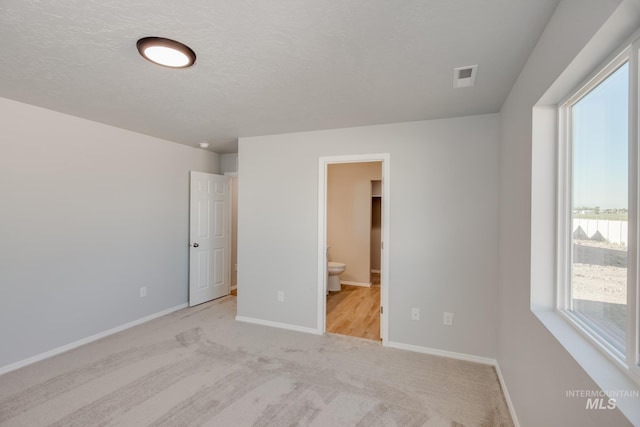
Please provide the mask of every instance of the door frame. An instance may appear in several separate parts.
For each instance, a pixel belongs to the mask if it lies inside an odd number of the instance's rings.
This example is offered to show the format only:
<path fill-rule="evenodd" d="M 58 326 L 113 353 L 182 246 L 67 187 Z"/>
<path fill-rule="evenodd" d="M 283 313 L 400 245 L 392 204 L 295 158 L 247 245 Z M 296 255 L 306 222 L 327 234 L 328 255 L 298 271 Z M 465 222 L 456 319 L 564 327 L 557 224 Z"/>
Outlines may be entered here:
<path fill-rule="evenodd" d="M 233 271 L 237 266 L 230 262 L 232 257 L 231 250 L 231 237 L 232 233 L 231 232 L 233 220 L 232 210 L 232 206 L 234 202 L 233 197 L 233 193 L 231 190 L 231 179 L 236 177 L 236 192 L 237 194 L 238 180 L 238 172 L 237 171 L 233 172 L 224 172 L 223 175 L 229 178 L 229 194 L 228 201 L 229 229 L 230 249 L 229 262 L 230 268 L 229 273 L 230 281 L 229 279 L 230 288 L 230 292 L 237 289 L 237 269 L 236 272 L 236 286 L 233 285 L 231 279 Z M 236 242 L 236 265 L 237 263 L 237 254 L 238 250 L 237 241 Z M 236 213 L 236 226 L 237 224 L 237 211 Z M 236 196 L 236 204 L 237 200 L 238 196 Z"/>
<path fill-rule="evenodd" d="M 326 334 L 326 303 L 327 269 L 327 182 L 328 164 L 374 162 L 381 162 L 382 174 L 382 216 L 381 233 L 382 239 L 380 284 L 381 288 L 381 304 L 382 310 L 380 322 L 382 344 L 388 343 L 389 319 L 389 268 L 390 240 L 389 235 L 390 213 L 390 153 L 375 153 L 373 154 L 360 154 L 320 157 L 318 172 L 318 260 L 317 311 L 317 330 L 322 334 Z"/>

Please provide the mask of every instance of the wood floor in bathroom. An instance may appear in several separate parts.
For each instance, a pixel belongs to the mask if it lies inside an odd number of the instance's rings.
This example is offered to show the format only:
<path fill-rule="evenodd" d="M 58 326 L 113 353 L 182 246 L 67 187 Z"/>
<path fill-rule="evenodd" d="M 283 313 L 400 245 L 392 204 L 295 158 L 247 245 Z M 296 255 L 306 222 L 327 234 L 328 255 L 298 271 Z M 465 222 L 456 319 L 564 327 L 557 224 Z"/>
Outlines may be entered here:
<path fill-rule="evenodd" d="M 380 340 L 380 291 L 379 276 L 375 275 L 372 278 L 373 286 L 369 288 L 346 285 L 342 285 L 342 292 L 330 292 L 327 298 L 327 332 L 358 337 L 373 340 Z M 237 297 L 237 288 L 229 293 Z"/>
<path fill-rule="evenodd" d="M 326 328 L 327 332 L 364 338 L 374 340 L 380 340 L 380 286 L 374 282 L 374 286 L 369 288 L 347 285 L 342 285 L 342 290 L 339 292 L 330 292 L 327 298 L 327 314 L 326 319 L 327 323 Z"/>

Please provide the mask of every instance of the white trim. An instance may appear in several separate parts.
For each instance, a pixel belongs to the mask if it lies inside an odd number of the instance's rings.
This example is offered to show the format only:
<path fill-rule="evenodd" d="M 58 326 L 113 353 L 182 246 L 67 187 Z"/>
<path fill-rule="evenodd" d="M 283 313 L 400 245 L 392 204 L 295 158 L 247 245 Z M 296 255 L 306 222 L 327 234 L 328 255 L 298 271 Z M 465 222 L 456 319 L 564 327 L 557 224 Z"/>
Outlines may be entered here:
<path fill-rule="evenodd" d="M 150 315 L 127 323 L 119 326 L 90 336 L 56 348 L 0 368 L 0 375 L 7 373 L 32 364 L 57 355 L 101 339 L 130 328 L 188 307 L 187 303 L 179 305 Z"/>
<path fill-rule="evenodd" d="M 637 299 L 638 279 L 637 264 L 639 260 L 638 245 L 640 238 L 638 227 L 638 130 L 637 123 L 638 101 L 638 51 L 640 44 L 637 32 L 631 44 L 625 43 L 605 65 L 598 66 L 586 82 L 559 105 L 558 164 L 558 192 L 557 241 L 558 261 L 556 265 L 556 302 L 555 307 L 558 315 L 573 327 L 636 383 L 640 385 L 640 371 L 638 367 L 640 348 Z M 609 336 L 597 330 L 574 314 L 571 293 L 572 278 L 571 273 L 573 239 L 571 221 L 573 201 L 572 186 L 572 152 L 571 117 L 572 107 L 604 82 L 626 62 L 629 66 L 628 154 L 629 158 L 628 177 L 628 250 L 627 277 L 627 308 L 628 318 L 626 343 L 626 352 L 622 353 L 609 342 Z M 563 346 L 568 349 L 563 341 Z"/>
<path fill-rule="evenodd" d="M 370 154 L 341 155 L 333 156 L 321 157 L 320 160 L 324 160 L 328 163 L 351 163 L 372 162 L 381 161 L 390 155 L 387 153 L 374 153 Z"/>
<path fill-rule="evenodd" d="M 328 248 L 326 244 L 326 198 L 327 176 L 327 162 L 320 158 L 318 172 L 318 264 L 317 269 L 318 273 L 317 296 L 317 330 L 323 335 L 326 331 L 326 302 L 328 273 L 326 272 L 328 259 L 327 254 Z"/>
<path fill-rule="evenodd" d="M 373 269 L 369 271 L 372 273 L 378 273 L 382 272 L 379 270 L 375 270 Z"/>
<path fill-rule="evenodd" d="M 389 274 L 391 241 L 390 236 L 390 214 L 391 194 L 390 190 L 391 186 L 390 173 L 391 169 L 390 158 L 390 154 L 383 154 L 382 173 L 382 178 L 383 184 L 381 205 L 382 203 L 382 222 L 381 226 L 382 230 L 381 261 L 381 275 L 380 279 L 381 293 L 381 306 L 385 308 L 381 315 L 381 338 L 383 343 L 389 340 L 389 321 L 391 311 L 389 301 L 389 286 L 390 288 Z"/>
<path fill-rule="evenodd" d="M 507 388 L 506 383 L 503 377 L 499 364 L 496 362 L 494 366 L 501 386 L 502 390 L 504 396 L 511 415 L 511 417 L 515 427 L 521 427 L 515 411 L 515 408 L 511 399 Z"/>
<path fill-rule="evenodd" d="M 382 166 L 382 236 L 383 248 L 381 252 L 381 275 L 380 279 L 381 293 L 381 305 L 384 309 L 380 320 L 380 332 L 383 343 L 388 341 L 389 321 L 389 271 L 390 235 L 389 231 L 390 219 L 390 190 L 391 186 L 390 177 L 390 153 L 375 153 L 373 154 L 364 154 L 320 157 L 318 171 L 318 263 L 317 308 L 317 332 L 323 335 L 326 331 L 326 300 L 327 278 L 326 267 L 327 263 L 326 250 L 327 246 L 326 239 L 326 214 L 327 170 L 329 164 L 340 163 L 381 162 Z"/>
<path fill-rule="evenodd" d="M 572 249 L 568 241 L 572 241 L 571 198 L 571 190 L 569 184 L 572 173 L 571 168 L 572 146 L 564 141 L 571 141 L 571 127 L 566 125 L 570 122 L 570 109 L 562 105 L 558 110 L 558 136 L 557 153 L 557 212 L 556 217 L 557 225 L 556 248 L 557 253 L 556 276 L 556 284 L 570 283 L 571 279 Z M 564 285 L 555 287 L 555 307 L 570 308 L 571 301 L 570 288 Z"/>
<path fill-rule="evenodd" d="M 232 205 L 231 196 L 231 178 L 228 176 L 226 176 L 225 187 L 225 198 L 224 202 L 227 206 L 226 229 L 227 233 L 225 241 L 226 253 L 224 254 L 226 266 L 225 276 L 228 287 L 227 295 L 229 295 L 231 291 L 231 270 L 233 266 L 231 264 L 231 226 L 232 228 L 231 219 Z M 191 251 L 188 252 L 191 254 Z"/>
<path fill-rule="evenodd" d="M 393 348 L 427 354 L 437 356 L 450 358 L 459 360 L 487 365 L 496 366 L 497 364 L 496 359 L 462 353 L 455 352 L 407 344 L 387 341 L 387 343 L 383 342 L 383 346 Z"/>
<path fill-rule="evenodd" d="M 626 360 L 636 381 L 640 380 L 640 302 L 637 297 L 640 290 L 640 273 L 638 269 L 640 251 L 638 247 L 640 243 L 640 229 L 638 222 L 640 217 L 638 192 L 640 191 L 640 180 L 638 157 L 640 141 L 640 131 L 638 125 L 638 115 L 640 98 L 639 85 L 640 76 L 638 63 L 639 57 L 640 41 L 635 40 L 632 46 L 629 59 L 630 87 L 629 117 L 634 119 L 630 121 L 629 158 L 631 162 L 629 169 L 629 207 L 628 216 L 635 218 L 634 222 L 628 221 L 628 231 L 630 239 L 628 246 L 628 260 L 633 260 L 627 263 L 628 278 L 627 283 L 627 314 L 628 318 L 627 333 L 627 347 Z"/>
<path fill-rule="evenodd" d="M 473 355 L 419 346 L 395 342 L 383 342 L 383 346 L 393 348 L 415 352 L 437 356 L 444 357 L 470 362 L 493 366 L 495 370 L 512 419 L 515 427 L 520 427 L 520 424 L 516 414 L 514 406 L 510 396 L 504 379 L 498 363 L 496 359 Z"/>
<path fill-rule="evenodd" d="M 341 281 L 341 284 L 354 286 L 363 287 L 370 287 L 373 285 L 369 282 L 370 283 L 364 282 L 359 282 L 345 281 Z"/>
<path fill-rule="evenodd" d="M 582 336 L 598 346 L 600 351 L 612 362 L 618 365 L 624 370 L 630 369 L 629 368 L 622 353 L 621 353 L 610 344 L 601 336 L 594 331 L 589 325 L 569 310 L 556 310 L 558 316 L 562 318 L 580 333 Z"/>
<path fill-rule="evenodd" d="M 232 234 L 231 230 L 233 226 L 233 214 L 232 216 L 233 208 L 233 202 L 234 204 L 233 193 L 231 187 L 231 178 L 238 178 L 238 171 L 234 172 L 225 172 L 224 175 L 230 178 L 228 182 L 228 189 L 229 193 L 228 202 L 229 208 L 228 206 L 229 228 L 228 232 L 229 238 L 229 281 L 230 287 L 229 292 L 237 289 L 237 285 L 232 285 L 231 277 L 233 276 L 232 272 L 236 272 L 236 282 L 237 280 L 237 253 L 238 249 L 236 240 L 236 263 L 234 266 L 231 262 L 231 240 Z M 236 194 L 237 192 L 237 185 L 238 185 L 236 180 Z M 235 220 L 237 224 L 237 211 Z M 236 156 L 236 169 L 237 167 L 237 158 Z M 237 199 L 235 202 L 237 203 Z"/>
<path fill-rule="evenodd" d="M 242 316 L 236 316 L 234 320 L 238 321 L 253 324 L 264 326 L 273 327 L 282 329 L 311 334 L 318 335 L 322 335 L 323 333 L 317 329 L 299 326 L 286 323 L 277 322 L 265 320 L 258 319 Z"/>

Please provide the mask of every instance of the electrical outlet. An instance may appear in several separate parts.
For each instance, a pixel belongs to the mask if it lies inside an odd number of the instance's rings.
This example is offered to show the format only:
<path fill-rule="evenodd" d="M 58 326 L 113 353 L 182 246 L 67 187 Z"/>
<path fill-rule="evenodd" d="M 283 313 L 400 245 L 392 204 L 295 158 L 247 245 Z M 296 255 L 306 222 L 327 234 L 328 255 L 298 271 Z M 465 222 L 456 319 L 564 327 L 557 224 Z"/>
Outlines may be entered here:
<path fill-rule="evenodd" d="M 444 312 L 443 315 L 443 325 L 450 326 L 454 325 L 453 324 L 454 313 L 446 312 Z"/>
<path fill-rule="evenodd" d="M 148 287 L 144 286 L 140 288 L 140 298 L 146 297 L 147 293 L 147 288 Z"/>
<path fill-rule="evenodd" d="M 285 291 L 278 291 L 278 295 L 277 298 L 278 302 L 284 302 L 284 297 L 285 299 L 284 292 Z"/>
<path fill-rule="evenodd" d="M 411 311 L 411 320 L 420 320 L 420 312 L 419 308 L 412 308 Z"/>

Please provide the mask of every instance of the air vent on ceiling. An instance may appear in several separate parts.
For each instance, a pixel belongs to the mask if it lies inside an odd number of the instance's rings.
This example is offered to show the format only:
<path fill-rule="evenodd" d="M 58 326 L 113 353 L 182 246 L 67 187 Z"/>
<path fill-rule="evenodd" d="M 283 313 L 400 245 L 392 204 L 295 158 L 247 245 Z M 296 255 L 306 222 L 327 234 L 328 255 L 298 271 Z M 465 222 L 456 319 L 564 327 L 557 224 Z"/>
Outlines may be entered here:
<path fill-rule="evenodd" d="M 470 87 L 474 85 L 477 72 L 478 65 L 473 65 L 471 66 L 467 66 L 454 68 L 454 80 L 453 82 L 454 88 L 459 88 Z"/>

